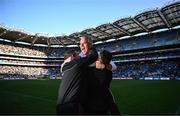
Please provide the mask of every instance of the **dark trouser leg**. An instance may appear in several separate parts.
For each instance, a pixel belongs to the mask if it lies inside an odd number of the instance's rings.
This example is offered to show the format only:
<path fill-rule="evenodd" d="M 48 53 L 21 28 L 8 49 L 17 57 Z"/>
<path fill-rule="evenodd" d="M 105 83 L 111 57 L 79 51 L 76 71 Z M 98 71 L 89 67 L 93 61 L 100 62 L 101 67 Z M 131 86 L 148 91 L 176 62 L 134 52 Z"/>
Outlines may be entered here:
<path fill-rule="evenodd" d="M 61 105 L 59 103 L 56 107 L 56 111 L 57 115 L 73 115 L 78 114 L 78 106 L 74 103 L 66 103 L 68 104 L 65 104 Z"/>
<path fill-rule="evenodd" d="M 110 107 L 109 111 L 110 109 L 110 114 L 113 115 L 120 115 L 120 114 L 119 110 L 117 106 L 114 102 L 110 104 Z"/>

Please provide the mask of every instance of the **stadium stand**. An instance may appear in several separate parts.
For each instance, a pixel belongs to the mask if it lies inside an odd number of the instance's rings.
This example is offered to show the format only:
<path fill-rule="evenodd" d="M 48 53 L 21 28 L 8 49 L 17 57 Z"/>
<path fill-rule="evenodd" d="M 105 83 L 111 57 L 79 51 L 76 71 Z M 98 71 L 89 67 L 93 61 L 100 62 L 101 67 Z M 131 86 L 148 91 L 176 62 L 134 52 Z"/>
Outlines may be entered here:
<path fill-rule="evenodd" d="M 44 76 L 48 76 L 47 75 L 52 78 L 59 76 L 60 76 L 60 70 L 59 72 L 60 65 L 62 62 L 63 60 L 62 53 L 64 51 L 56 50 L 58 48 L 53 48 L 35 47 L 36 46 L 33 47 L 22 45 L 4 42 L 0 44 L 1 51 L 0 52 L 1 56 L 0 57 L 0 61 L 1 67 L 0 65 L 1 78 L 5 77 L 5 79 L 11 79 L 23 77 L 22 79 L 28 78 L 30 79 L 34 79 L 38 77 Z"/>
<path fill-rule="evenodd" d="M 179 65 L 180 53 L 180 37 L 179 33 L 180 21 L 180 1 L 176 1 L 161 8 L 147 11 L 140 13 L 133 17 L 123 18 L 111 23 L 101 25 L 95 28 L 91 28 L 84 30 L 80 32 L 73 33 L 68 36 L 50 36 L 45 33 L 35 33 L 35 34 L 27 32 L 21 29 L 17 29 L 11 28 L 1 24 L 0 29 L 0 79 L 36 79 L 42 76 L 47 76 L 54 79 L 61 76 L 60 71 L 60 66 L 63 60 L 63 53 L 68 49 L 74 49 L 79 50 L 78 46 L 79 42 L 79 37 L 83 35 L 89 35 L 93 40 L 95 47 L 100 51 L 104 49 L 111 51 L 113 54 L 113 61 L 117 64 L 118 68 L 117 70 L 113 72 L 113 78 L 118 79 L 133 79 L 156 80 L 168 80 L 173 79 L 180 80 L 180 69 Z M 73 45 L 75 47 L 69 47 Z"/>

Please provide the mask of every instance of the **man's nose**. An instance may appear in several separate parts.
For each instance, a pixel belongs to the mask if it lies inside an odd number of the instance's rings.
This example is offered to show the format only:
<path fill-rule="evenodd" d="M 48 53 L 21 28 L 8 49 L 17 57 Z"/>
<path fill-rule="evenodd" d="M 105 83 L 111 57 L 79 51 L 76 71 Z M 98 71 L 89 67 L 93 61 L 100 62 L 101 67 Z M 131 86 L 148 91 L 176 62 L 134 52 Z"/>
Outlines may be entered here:
<path fill-rule="evenodd" d="M 80 47 L 84 47 L 84 45 L 80 45 Z"/>

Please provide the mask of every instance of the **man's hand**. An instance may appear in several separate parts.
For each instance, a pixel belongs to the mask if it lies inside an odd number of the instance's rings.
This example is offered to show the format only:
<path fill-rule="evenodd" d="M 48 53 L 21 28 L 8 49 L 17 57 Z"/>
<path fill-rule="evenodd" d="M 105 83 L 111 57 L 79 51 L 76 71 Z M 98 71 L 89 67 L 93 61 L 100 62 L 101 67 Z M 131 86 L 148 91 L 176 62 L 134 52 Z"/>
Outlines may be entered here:
<path fill-rule="evenodd" d="M 97 60 L 96 63 L 96 68 L 99 69 L 103 70 L 105 67 L 105 65 L 101 62 Z"/>
<path fill-rule="evenodd" d="M 106 69 L 111 71 L 112 69 L 112 65 L 110 64 L 106 64 Z"/>
<path fill-rule="evenodd" d="M 60 70 L 62 74 L 62 69 L 65 64 L 66 63 L 71 61 L 71 57 L 70 57 L 65 60 L 64 61 L 61 65 L 61 69 Z"/>
<path fill-rule="evenodd" d="M 97 60 L 96 63 L 96 68 L 98 69 L 102 69 L 100 70 L 106 69 L 111 71 L 112 69 L 112 65 L 110 64 L 104 64 L 101 62 Z"/>
<path fill-rule="evenodd" d="M 64 63 L 70 62 L 71 61 L 71 57 L 67 58 L 65 61 L 64 59 Z"/>

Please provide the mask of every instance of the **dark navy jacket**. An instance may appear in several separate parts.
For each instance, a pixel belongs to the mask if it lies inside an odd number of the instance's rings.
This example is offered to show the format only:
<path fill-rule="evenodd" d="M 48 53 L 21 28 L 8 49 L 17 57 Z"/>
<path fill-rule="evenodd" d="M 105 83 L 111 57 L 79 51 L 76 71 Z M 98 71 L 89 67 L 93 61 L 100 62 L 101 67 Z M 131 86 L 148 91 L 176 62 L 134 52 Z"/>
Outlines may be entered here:
<path fill-rule="evenodd" d="M 87 57 L 78 59 L 79 60 L 74 60 L 67 63 L 63 66 L 62 71 L 62 79 L 59 90 L 57 104 L 65 104 L 71 102 L 73 102 L 85 104 L 85 103 L 87 100 L 88 95 L 87 94 L 87 78 L 90 77 L 86 74 L 88 74 L 88 65 L 89 65 L 96 61 L 98 54 L 96 50 L 94 49 L 93 49 L 90 54 L 91 55 L 87 55 Z"/>

